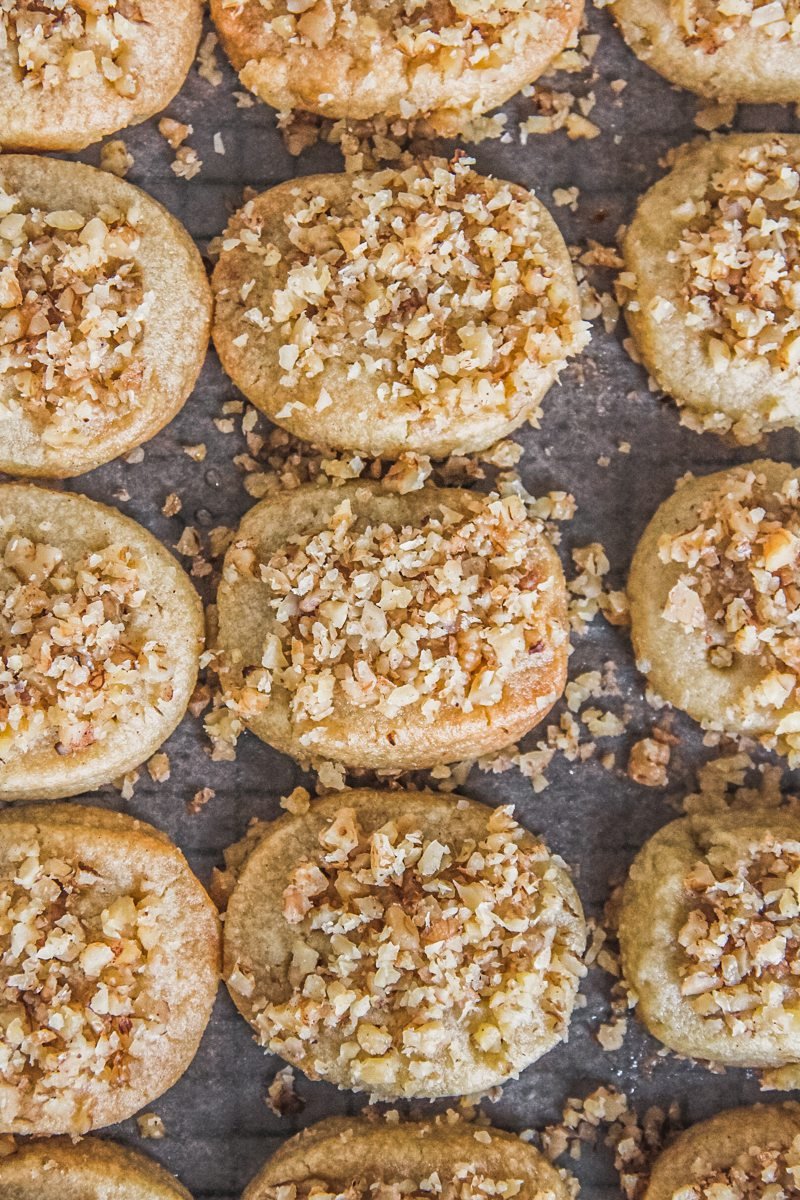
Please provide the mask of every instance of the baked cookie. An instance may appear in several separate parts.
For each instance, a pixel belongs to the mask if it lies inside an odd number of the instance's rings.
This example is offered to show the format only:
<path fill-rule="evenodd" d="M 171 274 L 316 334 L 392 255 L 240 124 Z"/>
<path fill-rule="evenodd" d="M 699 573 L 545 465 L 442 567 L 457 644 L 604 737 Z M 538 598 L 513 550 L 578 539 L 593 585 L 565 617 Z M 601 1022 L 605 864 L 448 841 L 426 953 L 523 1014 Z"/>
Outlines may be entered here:
<path fill-rule="evenodd" d="M 680 1054 L 729 1066 L 771 1068 L 800 1063 L 800 815 L 774 808 L 694 814 L 666 825 L 647 842 L 634 861 L 623 895 L 619 936 L 625 978 L 638 1000 L 638 1014 L 653 1035 Z"/>
<path fill-rule="evenodd" d="M 797 135 L 733 134 L 688 145 L 678 150 L 672 170 L 642 198 L 624 241 L 625 274 L 621 277 L 628 323 L 641 359 L 657 382 L 682 408 L 682 422 L 699 431 L 728 432 L 744 443 L 756 441 L 766 431 L 786 426 L 800 427 L 800 235 L 796 209 L 800 198 L 800 139 Z"/>
<path fill-rule="evenodd" d="M 781 1104 L 757 1106 L 726 1111 L 693 1126 L 681 1134 L 656 1160 L 643 1200 L 721 1200 L 765 1200 L 772 1197 L 793 1200 L 798 1194 L 797 1173 L 800 1166 L 800 1106 L 792 1101 Z"/>
<path fill-rule="evenodd" d="M 484 449 L 525 421 L 540 416 L 540 401 L 565 364 L 588 340 L 569 254 L 556 224 L 533 194 L 518 186 L 476 175 L 469 160 L 431 159 L 409 167 L 357 175 L 318 175 L 284 183 L 247 202 L 229 223 L 213 278 L 215 300 L 214 341 L 225 369 L 245 395 L 271 418 L 298 436 L 333 447 L 393 458 L 408 450 L 439 457 Z"/>
<path fill-rule="evenodd" d="M 379 1195 L 400 1194 L 412 1200 L 446 1197 L 450 1200 L 487 1200 L 491 1198 L 516 1196 L 523 1200 L 566 1200 L 573 1195 L 568 1174 L 552 1166 L 537 1149 L 511 1134 L 461 1123 L 453 1125 L 419 1122 L 390 1124 L 362 1119 L 331 1118 L 310 1127 L 283 1144 L 246 1189 L 242 1200 L 320 1200 L 326 1195 L 346 1194 L 356 1200 L 366 1200 Z"/>
<path fill-rule="evenodd" d="M 689 478 L 659 507 L 640 540 L 631 567 L 628 587 L 633 642 L 638 664 L 658 697 L 689 713 L 707 729 L 759 737 L 790 756 L 800 752 L 800 645 L 796 633 L 800 608 L 800 473 L 788 464 L 758 461 L 701 477 Z"/>
<path fill-rule="evenodd" d="M 88 1138 L 76 1144 L 66 1138 L 52 1138 L 45 1141 L 17 1142 L 11 1154 L 0 1159 L 0 1192 L 5 1200 L 112 1200 L 179 1200 L 191 1200 L 190 1194 L 174 1177 L 148 1157 L 110 1141 Z"/>
<path fill-rule="evenodd" d="M 219 928 L 216 910 L 178 849 L 160 831 L 120 813 L 74 805 L 34 804 L 0 811 L 0 1106 L 0 1133 L 77 1135 L 125 1119 L 172 1087 L 191 1063 L 211 1013 L 219 976 Z"/>
<path fill-rule="evenodd" d="M 794 0 L 777 4 L 762 0 L 613 0 L 611 10 L 628 45 L 641 60 L 670 81 L 703 96 L 722 101 L 756 103 L 797 103 L 800 97 L 800 5 Z"/>
<path fill-rule="evenodd" d="M 427 488 L 407 495 L 390 494 L 378 484 L 356 482 L 333 490 L 306 486 L 258 504 L 246 515 L 226 556 L 218 595 L 219 639 L 230 685 L 239 693 L 241 718 L 263 741 L 301 760 L 331 759 L 351 767 L 398 770 L 422 768 L 501 749 L 540 722 L 564 690 L 568 650 L 565 585 L 559 559 L 538 523 L 528 518 L 522 501 L 454 489 Z"/>
<path fill-rule="evenodd" d="M 234 1002 L 256 1031 L 261 1044 L 313 1077 L 386 1098 L 446 1096 L 484 1091 L 517 1074 L 565 1038 L 581 975 L 585 928 L 580 902 L 564 864 L 514 821 L 510 807 L 494 809 L 449 794 L 342 791 L 314 803 L 307 812 L 260 826 L 228 855 L 232 885 L 225 921 L 223 973 Z"/>
<path fill-rule="evenodd" d="M 157 433 L 176 415 L 191 391 L 204 360 L 210 331 L 211 295 L 202 260 L 185 230 L 167 211 L 139 189 L 106 172 L 82 164 L 26 155 L 1 155 L 0 160 L 0 470 L 19 475 L 65 477 L 80 474 L 131 450 Z"/>
<path fill-rule="evenodd" d="M 131 519 L 84 497 L 22 484 L 0 484 L 0 800 L 68 797 L 103 785 L 141 764 L 165 741 L 183 717 L 195 684 L 203 635 L 203 613 L 200 600 L 185 572 L 156 539 Z"/>
<path fill-rule="evenodd" d="M 202 26 L 202 4 L 197 0 L 92 0 L 91 5 L 72 0 L 5 0 L 0 7 L 0 149 L 79 150 L 113 132 L 142 121 L 167 106 L 182 85 L 194 58 Z"/>
<path fill-rule="evenodd" d="M 211 11 L 224 47 L 244 85 L 278 110 L 305 109 L 330 117 L 364 119 L 375 117 L 429 118 L 439 133 L 457 134 L 465 122 L 501 104 L 541 75 L 575 36 L 583 13 L 583 0 L 492 0 L 479 4 L 466 0 L 391 0 L 378 6 L 363 0 L 276 0 L 267 8 L 257 0 L 212 0 Z"/>

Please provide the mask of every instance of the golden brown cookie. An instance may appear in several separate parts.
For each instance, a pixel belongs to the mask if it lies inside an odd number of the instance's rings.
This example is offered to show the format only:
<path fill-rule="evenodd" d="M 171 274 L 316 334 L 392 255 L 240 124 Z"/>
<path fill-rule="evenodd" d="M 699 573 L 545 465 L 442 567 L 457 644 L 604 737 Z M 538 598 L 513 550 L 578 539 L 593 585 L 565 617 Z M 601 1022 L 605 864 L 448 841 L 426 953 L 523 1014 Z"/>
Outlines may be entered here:
<path fill-rule="evenodd" d="M 256 1030 L 259 1042 L 313 1077 L 383 1097 L 430 1097 L 480 1092 L 515 1076 L 565 1037 L 581 976 L 585 934 L 581 905 L 564 864 L 514 821 L 509 807 L 495 809 L 448 794 L 342 791 L 314 803 L 308 812 L 263 825 L 230 852 L 223 972 L 235 1004 Z"/>
<path fill-rule="evenodd" d="M 11 1154 L 0 1159 L 0 1192 L 5 1200 L 112 1200 L 157 1200 L 191 1200 L 190 1194 L 174 1177 L 148 1157 L 111 1141 L 88 1137 L 75 1144 L 67 1138 L 51 1138 L 44 1141 L 18 1141 Z"/>
<path fill-rule="evenodd" d="M 626 296 L 626 315 L 639 355 L 653 378 L 682 408 L 682 422 L 699 431 L 731 432 L 740 442 L 755 442 L 766 430 L 800 425 L 800 235 L 795 209 L 800 193 L 800 139 L 797 135 L 735 134 L 692 143 L 677 151 L 671 171 L 642 197 L 624 242 L 625 273 L 620 277 Z"/>
<path fill-rule="evenodd" d="M 78 1134 L 123 1120 L 158 1097 L 179 1079 L 192 1061 L 211 1013 L 219 975 L 219 930 L 216 910 L 178 849 L 158 830 L 121 814 L 74 805 L 33 804 L 0 811 L 0 910 L 5 914 L 0 929 L 0 1133 Z"/>
<path fill-rule="evenodd" d="M 204 360 L 210 331 L 211 295 L 202 260 L 186 231 L 167 211 L 139 189 L 110 174 L 82 164 L 26 155 L 1 155 L 0 160 L 0 470 L 19 475 L 65 477 L 82 473 L 129 451 L 156 434 L 177 414 L 191 391 Z"/>
<path fill-rule="evenodd" d="M 665 78 L 700 95 L 722 101 L 757 103 L 796 103 L 800 98 L 800 9 L 795 0 L 776 3 L 766 0 L 691 0 L 680 4 L 673 0 L 613 0 L 611 10 L 625 39 L 636 55 Z"/>
<path fill-rule="evenodd" d="M 793 1102 L 776 1105 L 762 1105 L 723 1112 L 686 1130 L 656 1160 L 643 1200 L 713 1200 L 766 1200 L 770 1196 L 790 1198 L 797 1196 L 797 1173 L 800 1168 L 800 1106 Z"/>
<path fill-rule="evenodd" d="M 800 1062 L 800 815 L 776 809 L 697 813 L 666 825 L 647 842 L 634 862 L 624 892 L 619 934 L 625 978 L 638 1002 L 637 1012 L 653 1035 L 680 1054 L 729 1066 L 773 1068 Z"/>
<path fill-rule="evenodd" d="M 267 9 L 257 0 L 212 0 L 211 11 L 224 47 L 245 86 L 278 110 L 300 108 L 332 117 L 367 119 L 376 116 L 431 119 L 438 132 L 456 134 L 465 122 L 501 104 L 540 75 L 575 36 L 584 9 L 581 0 L 492 0 L 478 5 L 467 0 L 393 0 L 378 6 L 363 0 L 277 0 Z"/>
<path fill-rule="evenodd" d="M 758 736 L 792 756 L 800 750 L 800 661 L 797 638 L 800 531 L 800 474 L 788 464 L 760 461 L 684 481 L 657 510 L 641 538 L 632 563 L 628 585 L 632 636 L 638 664 L 656 695 L 688 713 L 708 729 Z"/>
<path fill-rule="evenodd" d="M 399 770 L 426 767 L 500 749 L 540 722 L 564 690 L 568 649 L 565 584 L 558 557 L 544 534 L 515 496 L 502 499 L 457 489 L 428 488 L 400 497 L 373 483 L 353 483 L 333 490 L 308 486 L 261 503 L 248 512 L 226 557 L 218 597 L 220 642 L 234 695 L 230 707 L 263 741 L 302 760 L 331 759 L 352 767 Z"/>
<path fill-rule="evenodd" d="M 521 187 L 475 174 L 468 160 L 430 159 L 407 168 L 361 174 L 313 176 L 281 184 L 247 202 L 228 225 L 212 281 L 216 299 L 214 340 L 225 370 L 249 399 L 272 419 L 300 437 L 333 447 L 392 457 L 411 450 L 436 457 L 481 450 L 540 412 L 540 402 L 564 365 L 588 340 L 569 254 L 556 224 L 534 195 Z"/>
<path fill-rule="evenodd" d="M 195 684 L 203 635 L 203 607 L 188 577 L 162 545 L 135 521 L 84 497 L 23 484 L 0 484 L 0 800 L 56 798 L 90 790 L 119 777 L 143 762 L 165 741 L 183 717 Z"/>
<path fill-rule="evenodd" d="M 196 0 L 92 0 L 91 6 L 74 0 L 6 0 L 0 8 L 0 148 L 38 150 L 79 150 L 113 132 L 144 120 L 165 107 L 181 87 L 194 58 L 202 26 L 202 5 Z"/>
<path fill-rule="evenodd" d="M 282 1145 L 247 1188 L 241 1200 L 321 1200 L 325 1194 L 352 1194 L 354 1200 L 361 1200 L 390 1191 L 417 1200 L 446 1196 L 452 1200 L 488 1200 L 492 1197 L 518 1196 L 521 1200 L 567 1200 L 573 1193 L 569 1176 L 551 1165 L 538 1150 L 511 1134 L 494 1129 L 478 1128 L 462 1123 L 409 1122 L 397 1125 L 360 1119 L 332 1118 L 311 1126 Z"/>

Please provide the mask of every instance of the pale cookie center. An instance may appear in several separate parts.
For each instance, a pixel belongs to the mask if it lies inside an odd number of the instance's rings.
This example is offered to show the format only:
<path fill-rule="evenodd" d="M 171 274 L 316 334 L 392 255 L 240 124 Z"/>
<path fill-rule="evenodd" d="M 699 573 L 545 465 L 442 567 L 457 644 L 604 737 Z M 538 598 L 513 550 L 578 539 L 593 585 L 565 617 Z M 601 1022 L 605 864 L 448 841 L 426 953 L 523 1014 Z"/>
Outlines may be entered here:
<path fill-rule="evenodd" d="M 800 1026 L 800 842 L 779 842 L 767 836 L 760 846 L 741 858 L 719 847 L 694 866 L 684 883 L 693 906 L 677 938 L 687 961 L 681 973 L 681 990 L 698 1016 L 721 1022 L 735 1036 L 761 1029 L 783 1030 L 796 1035 Z"/>
<path fill-rule="evenodd" d="M 154 296 L 143 291 L 141 271 L 136 259 L 141 237 L 135 227 L 136 216 L 104 207 L 91 219 L 75 211 L 20 210 L 17 198 L 0 191 L 0 437 L 5 420 L 21 413 L 33 419 L 45 444 L 56 449 L 84 445 L 87 434 L 96 436 L 110 421 L 125 415 L 137 405 L 143 370 L 136 359 Z"/>
<path fill-rule="evenodd" d="M 173 694 L 173 672 L 165 646 L 148 639 L 137 618 L 149 598 L 134 554 L 123 545 L 85 554 L 77 563 L 67 563 L 57 548 L 12 535 L 0 556 L 0 762 L 13 761 L 32 751 L 53 748 L 66 758 L 105 740 L 126 722 L 140 720 L 149 707 L 167 705 Z"/>
<path fill-rule="evenodd" d="M 83 865 L 47 857 L 41 846 L 33 844 L 16 852 L 0 883 L 0 1101 L 6 1119 L 24 1115 L 33 1095 L 44 1116 L 55 1120 L 76 1118 L 88 1129 L 91 1122 L 91 1106 L 85 1094 L 100 1087 L 122 1086 L 128 1081 L 130 1062 L 140 1053 L 142 1040 L 163 1036 L 168 1006 L 147 993 L 150 953 L 158 942 L 159 899 L 144 885 L 137 895 L 115 895 L 108 882 Z"/>
<path fill-rule="evenodd" d="M 138 76 L 130 65 L 130 43 L 136 34 L 136 24 L 143 20 L 136 0 L 35 0 L 0 0 L 0 53 L 7 52 L 25 87 L 53 89 L 67 81 L 100 78 L 122 97 L 130 98 L 136 94 L 139 85 Z"/>
<path fill-rule="evenodd" d="M 424 834 L 409 817 L 389 822 L 370 835 L 361 830 L 355 809 L 343 807 L 320 836 L 320 851 L 294 868 L 283 896 L 283 917 L 297 932 L 288 978 L 292 993 L 282 1002 L 259 1002 L 256 1021 L 268 1045 L 291 1056 L 313 1054 L 313 1043 L 331 1031 L 340 1042 L 338 1056 L 365 1086 L 392 1084 L 404 1067 L 421 1082 L 450 1061 L 454 1024 L 462 1028 L 473 1053 L 503 1072 L 514 1068 L 514 1044 L 525 1027 L 546 1036 L 564 1032 L 581 966 L 567 945 L 565 903 L 556 885 L 556 872 L 542 844 L 522 845 L 523 832 L 505 807 L 489 816 L 483 838 L 453 846 Z M 253 983 L 238 969 L 230 981 L 241 992 Z"/>

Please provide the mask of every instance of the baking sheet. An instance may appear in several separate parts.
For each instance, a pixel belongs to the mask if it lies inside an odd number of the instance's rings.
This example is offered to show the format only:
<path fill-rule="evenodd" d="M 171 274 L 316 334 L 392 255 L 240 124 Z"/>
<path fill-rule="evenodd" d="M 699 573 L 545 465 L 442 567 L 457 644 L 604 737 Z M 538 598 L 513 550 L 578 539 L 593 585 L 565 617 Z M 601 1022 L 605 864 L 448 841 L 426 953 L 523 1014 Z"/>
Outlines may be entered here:
<path fill-rule="evenodd" d="M 628 358 L 621 344 L 624 328 L 610 335 L 596 322 L 592 345 L 546 399 L 542 429 L 517 432 L 526 452 L 518 470 L 534 494 L 558 487 L 576 495 L 578 514 L 563 530 L 562 552 L 599 540 L 612 560 L 612 586 L 620 587 L 637 538 L 651 513 L 684 471 L 703 471 L 756 456 L 760 448 L 743 449 L 680 428 L 674 407 L 649 393 L 643 371 Z M 535 111 L 523 97 L 506 106 L 511 142 L 492 140 L 470 148 L 479 169 L 531 186 L 550 207 L 553 187 L 579 187 L 579 208 L 552 210 L 569 243 L 612 242 L 619 224 L 629 219 L 637 196 L 657 176 L 664 153 L 697 133 L 693 120 L 698 104 L 638 63 L 619 38 L 607 13 L 591 9 L 587 20 L 602 42 L 588 73 L 558 76 L 554 86 L 598 97 L 591 119 L 604 131 L 596 140 L 569 141 L 564 131 L 519 142 L 517 123 Z M 652 728 L 656 715 L 645 704 L 626 632 L 597 619 L 575 647 L 570 676 L 615 661 L 623 696 L 611 705 L 626 718 L 627 735 L 613 744 L 621 769 L 610 773 L 595 759 L 570 764 L 559 755 L 548 770 L 549 788 L 537 795 L 516 770 L 494 776 L 474 769 L 462 791 L 490 804 L 514 802 L 522 822 L 541 833 L 572 867 L 588 915 L 599 918 L 610 885 L 619 880 L 642 841 L 675 813 L 675 803 L 692 786 L 697 766 L 711 755 L 691 721 L 676 713 L 669 787 L 664 793 L 640 787 L 624 775 L 629 746 Z M 154 1155 L 176 1173 L 196 1198 L 234 1199 L 278 1143 L 321 1117 L 361 1111 L 367 1099 L 297 1077 L 303 1113 L 278 1119 L 265 1105 L 266 1087 L 282 1063 L 259 1049 L 222 988 L 200 1052 L 181 1082 L 149 1109 L 162 1115 L 168 1136 L 143 1142 L 133 1120 L 106 1132 Z M 194 70 L 167 113 L 195 127 L 189 142 L 204 160 L 200 176 L 187 182 L 170 171 L 173 154 L 157 131 L 157 119 L 122 134 L 136 161 L 127 179 L 145 188 L 183 221 L 204 251 L 250 184 L 260 189 L 299 174 L 341 169 L 337 150 L 320 144 L 292 160 L 275 128 L 274 112 L 258 102 L 250 109 L 236 108 L 237 79 L 217 50 L 223 81 L 215 88 Z M 575 1014 L 569 1039 L 482 1107 L 498 1126 L 516 1131 L 557 1121 L 566 1098 L 584 1095 L 601 1084 L 623 1088 L 640 1111 L 678 1099 L 689 1121 L 760 1096 L 752 1072 L 711 1073 L 701 1066 L 658 1055 L 658 1046 L 632 1019 L 622 1050 L 606 1054 L 595 1039 L 596 1029 L 609 1015 L 610 977 L 594 967 L 583 986 L 587 1006 Z M 194 394 L 176 420 L 146 446 L 142 463 L 115 462 L 67 484 L 136 518 L 170 547 L 188 524 L 203 532 L 218 525 L 234 525 L 251 503 L 232 458 L 246 449 L 240 428 L 226 436 L 213 425 L 223 402 L 236 396 L 211 352 Z M 227 846 L 243 834 L 250 818 L 277 816 L 279 797 L 308 779 L 294 763 L 245 734 L 234 763 L 210 762 L 200 724 L 189 715 L 167 745 L 172 778 L 157 785 L 144 770 L 130 802 L 110 787 L 87 799 L 148 819 L 173 836 L 205 882 Z M 619 1196 L 609 1151 L 586 1148 L 574 1169 L 592 1200 Z M 798 129 L 789 108 L 741 108 L 734 126 L 741 129 Z M 772 434 L 765 447 L 773 457 L 800 462 L 797 433 Z M 217 793 L 199 814 L 189 815 L 185 803 L 204 786 Z M 172 490 L 184 501 L 181 515 L 167 519 L 160 509 Z M 181 449 L 200 441 L 208 446 L 205 461 L 196 464 Z M 608 85 L 618 77 L 629 82 L 619 102 Z M 225 155 L 213 152 L 214 133 L 221 133 Z M 77 157 L 97 164 L 96 147 Z M 416 1105 L 421 1114 L 449 1105 Z"/>

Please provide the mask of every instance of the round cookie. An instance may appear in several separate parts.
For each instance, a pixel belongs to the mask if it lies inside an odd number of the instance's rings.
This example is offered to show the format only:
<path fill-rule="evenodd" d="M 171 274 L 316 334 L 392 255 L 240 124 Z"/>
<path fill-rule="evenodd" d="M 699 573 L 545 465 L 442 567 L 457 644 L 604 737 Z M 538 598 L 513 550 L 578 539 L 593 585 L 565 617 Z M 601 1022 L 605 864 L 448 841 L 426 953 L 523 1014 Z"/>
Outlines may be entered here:
<path fill-rule="evenodd" d="M 509 808 L 492 809 L 465 799 L 433 793 L 399 793 L 359 790 L 339 792 L 313 804 L 308 812 L 261 826 L 228 854 L 230 895 L 225 920 L 223 973 L 234 1002 L 255 1029 L 260 1043 L 311 1076 L 385 1098 L 446 1096 L 484 1091 L 519 1073 L 565 1037 L 582 972 L 585 928 L 580 902 L 564 864 L 514 821 Z"/>
<path fill-rule="evenodd" d="M 220 937 L 216 910 L 178 849 L 163 834 L 140 821 L 117 813 L 75 805 L 33 804 L 0 811 L 0 973 L 0 1133 L 77 1135 L 126 1119 L 174 1085 L 191 1063 L 211 1013 L 219 976 Z"/>
<path fill-rule="evenodd" d="M 149 1157 L 110 1141 L 89 1137 L 76 1144 L 65 1138 L 52 1138 L 45 1141 L 17 1142 L 11 1154 L 0 1159 L 0 1191 L 5 1200 L 112 1200 L 156 1200 L 191 1200 L 190 1194 L 175 1178 Z"/>
<path fill-rule="evenodd" d="M 416 1121 L 398 1124 L 347 1118 L 332 1118 L 317 1123 L 284 1143 L 245 1190 L 242 1200 L 277 1200 L 277 1196 L 289 1196 L 294 1200 L 312 1200 L 325 1194 L 353 1193 L 353 1200 L 365 1200 L 384 1186 L 388 1189 L 401 1186 L 403 1195 L 418 1200 L 452 1190 L 454 1200 L 487 1200 L 491 1196 L 516 1195 L 522 1200 L 567 1200 L 573 1194 L 568 1174 L 552 1166 L 537 1149 L 510 1133 L 466 1125 Z M 439 1181 L 431 1190 L 431 1178 Z"/>
<path fill-rule="evenodd" d="M 96 788 L 139 766 L 167 739 L 184 715 L 195 684 L 204 629 L 202 605 L 186 573 L 153 536 L 128 517 L 84 497 L 23 484 L 0 484 L 0 801 L 70 796 Z"/>
<path fill-rule="evenodd" d="M 656 1160 L 643 1200 L 671 1200 L 685 1195 L 693 1200 L 711 1200 L 715 1197 L 738 1197 L 748 1200 L 770 1195 L 792 1197 L 797 1194 L 797 1170 L 800 1165 L 800 1107 L 794 1101 L 781 1104 L 763 1105 L 726 1111 L 693 1126 L 681 1134 Z"/>
<path fill-rule="evenodd" d="M 765 431 L 787 426 L 800 427 L 800 234 L 795 210 L 800 192 L 800 139 L 797 135 L 735 134 L 692 143 L 677 151 L 671 171 L 642 197 L 624 241 L 625 274 L 621 275 L 628 324 L 640 357 L 658 384 L 682 408 L 682 422 L 699 431 L 730 432 L 742 443 L 756 442 Z"/>
<path fill-rule="evenodd" d="M 204 360 L 210 332 L 211 295 L 202 260 L 187 232 L 163 207 L 133 185 L 88 165 L 26 155 L 1 155 L 0 166 L 0 471 L 29 476 L 67 477 L 80 474 L 127 452 L 156 434 L 177 414 L 191 391 Z"/>
<path fill-rule="evenodd" d="M 633 863 L 623 896 L 619 933 L 624 975 L 638 1001 L 637 1013 L 652 1034 L 679 1054 L 728 1066 L 774 1068 L 800 1062 L 800 960 L 797 947 L 800 934 L 800 817 L 791 811 L 756 809 L 694 814 L 666 825 L 647 842 Z"/>
<path fill-rule="evenodd" d="M 304 761 L 333 760 L 351 767 L 397 770 L 421 768 L 497 750 L 514 741 L 543 719 L 564 689 L 568 649 L 565 585 L 559 559 L 537 522 L 531 521 L 517 497 L 492 497 L 457 489 L 427 488 L 401 497 L 373 483 L 350 483 L 334 490 L 307 486 L 260 503 L 246 515 L 226 556 L 218 596 L 220 648 L 242 721 L 267 743 Z"/>
<path fill-rule="evenodd" d="M 711 99 L 741 103 L 796 103 L 800 98 L 800 43 L 791 25 L 800 14 L 795 0 L 772 7 L 767 0 L 721 3 L 716 0 L 694 0 L 678 5 L 667 0 L 614 0 L 610 8 L 628 45 L 641 60 L 671 82 Z"/>
<path fill-rule="evenodd" d="M 202 5 L 196 0 L 92 0 L 91 6 L 68 0 L 38 0 L 35 6 L 20 0 L 7 0 L 0 9 L 0 148 L 32 150 L 79 150 L 113 132 L 142 121 L 166 107 L 182 85 L 194 59 L 202 25 Z"/>
<path fill-rule="evenodd" d="M 267 11 L 257 0 L 212 0 L 211 11 L 224 47 L 244 85 L 278 110 L 301 108 L 336 118 L 368 119 L 377 116 L 430 119 L 439 133 L 457 134 L 465 122 L 501 104 L 541 75 L 575 36 L 583 13 L 583 0 L 490 0 L 486 3 L 392 0 L 378 7 L 365 0 L 302 0 L 298 3 L 276 0 Z"/>
<path fill-rule="evenodd" d="M 800 564 L 800 474 L 788 464 L 760 461 L 684 481 L 656 512 L 644 532 L 635 553 L 628 582 L 632 637 L 638 665 L 659 698 L 689 713 L 707 729 L 760 737 L 790 756 L 800 750 L 800 701 L 796 629 Z"/>
<path fill-rule="evenodd" d="M 395 458 L 408 450 L 439 457 L 485 449 L 525 421 L 540 416 L 540 401 L 566 362 L 588 341 L 569 253 L 554 221 L 533 194 L 518 186 L 476 175 L 468 160 L 433 159 L 407 167 L 359 175 L 317 175 L 281 184 L 247 202 L 228 225 L 213 280 L 215 299 L 214 341 L 226 372 L 256 406 L 297 436 L 328 446 Z"/>

